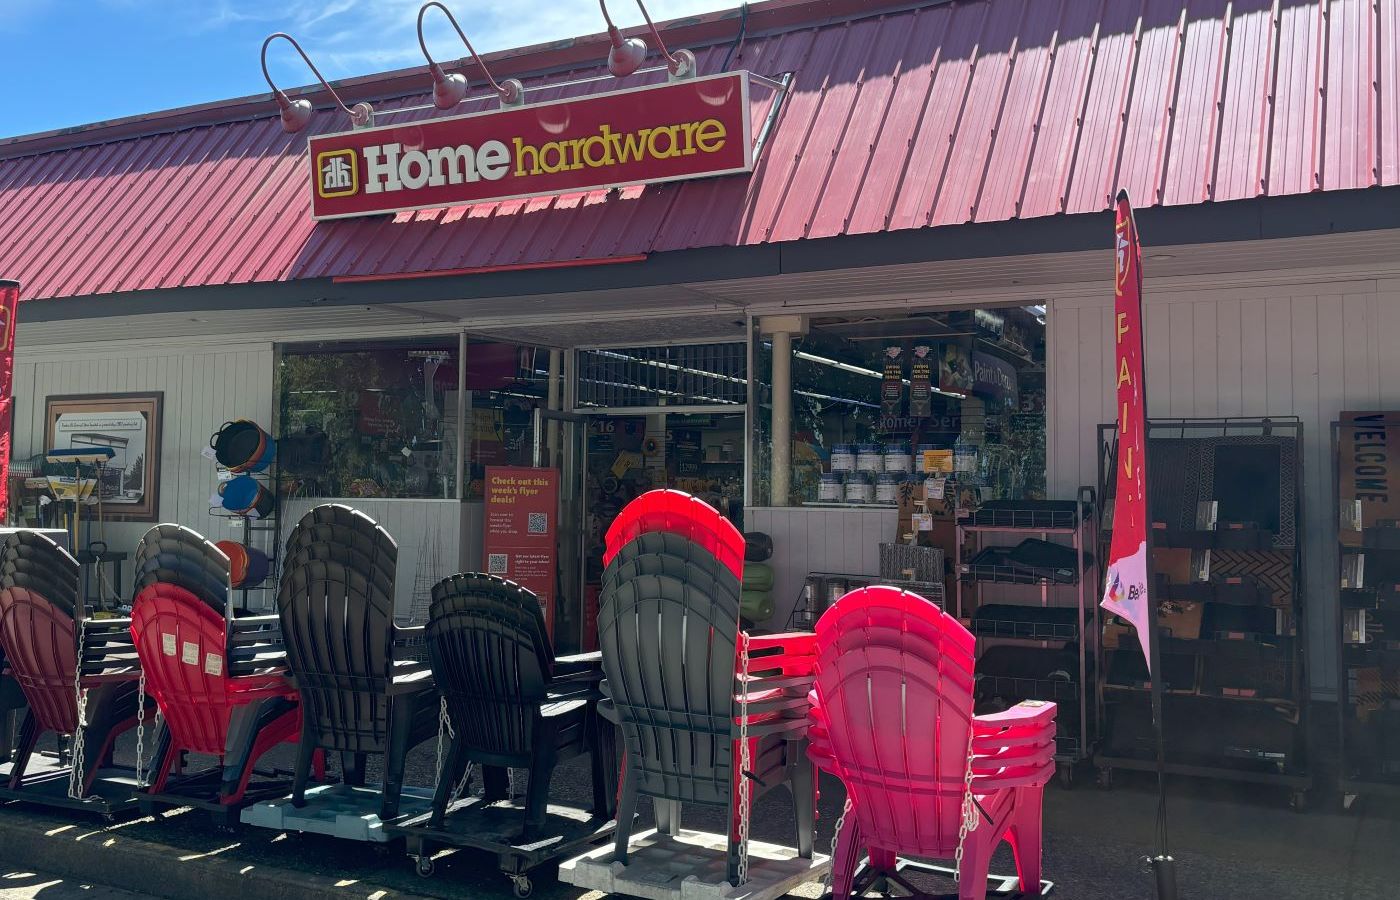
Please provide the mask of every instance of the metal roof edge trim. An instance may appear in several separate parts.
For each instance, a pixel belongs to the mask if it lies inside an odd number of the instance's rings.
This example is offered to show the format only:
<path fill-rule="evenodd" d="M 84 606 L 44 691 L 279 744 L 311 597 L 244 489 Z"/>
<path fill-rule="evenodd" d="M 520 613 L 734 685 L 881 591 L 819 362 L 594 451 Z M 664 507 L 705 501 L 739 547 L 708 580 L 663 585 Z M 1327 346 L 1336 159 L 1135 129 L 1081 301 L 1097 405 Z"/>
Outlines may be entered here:
<path fill-rule="evenodd" d="M 332 275 L 332 284 L 343 284 L 396 281 L 509 272 L 519 272 L 551 269 L 578 268 L 644 262 L 648 259 L 648 254 L 633 254 L 622 256 L 508 264 L 437 270 L 426 270 L 402 273 L 391 273 L 356 275 Z"/>
<path fill-rule="evenodd" d="M 447 299 L 482 299 L 565 291 L 583 292 L 862 268 L 1036 254 L 1111 250 L 1112 212 L 1104 211 L 920 228 L 886 233 L 837 236 L 741 246 L 694 248 L 653 253 L 641 264 L 487 271 L 475 275 L 401 279 L 394 283 L 394 303 L 428 302 Z M 1134 211 L 1148 247 L 1225 243 L 1371 231 L 1400 231 L 1400 185 L 1139 209 Z M 330 308 L 385 302 L 380 283 L 351 282 L 320 276 L 295 280 L 138 289 L 110 294 L 25 298 L 19 305 L 20 322 L 237 308 L 250 310 L 308 305 Z"/>
<path fill-rule="evenodd" d="M 186 128 L 276 116 L 279 111 L 271 93 L 262 93 L 0 139 L 0 160 L 181 130 Z M 857 20 L 896 11 L 952 3 L 958 0 L 766 0 L 749 6 L 748 39 L 766 32 L 791 30 L 804 25 L 817 25 L 843 20 Z M 498 77 L 538 74 L 602 61 L 610 40 L 605 32 L 590 34 L 488 53 L 483 56 Z M 429 70 L 423 65 L 329 82 L 350 103 L 425 92 Z M 656 23 L 667 38 L 667 44 L 708 46 L 738 36 L 732 25 L 741 15 L 741 7 L 733 8 Z M 319 85 L 283 89 L 289 97 L 310 99 L 318 107 L 331 105 L 330 95 Z M 464 72 L 477 66 L 468 58 L 442 62 L 446 68 Z M 625 34 L 645 36 L 645 25 L 623 30 Z"/>

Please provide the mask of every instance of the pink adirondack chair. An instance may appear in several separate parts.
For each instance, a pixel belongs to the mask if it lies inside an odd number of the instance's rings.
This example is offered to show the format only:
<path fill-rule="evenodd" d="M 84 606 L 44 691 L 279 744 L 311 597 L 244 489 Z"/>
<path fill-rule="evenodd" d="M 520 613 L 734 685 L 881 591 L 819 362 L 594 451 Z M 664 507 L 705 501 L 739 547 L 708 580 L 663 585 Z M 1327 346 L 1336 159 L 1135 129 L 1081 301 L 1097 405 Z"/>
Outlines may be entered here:
<path fill-rule="evenodd" d="M 973 636 L 955 620 L 921 597 L 890 587 L 870 587 L 847 593 L 816 623 L 817 671 L 812 696 L 809 752 L 817 766 L 838 775 L 846 785 L 851 808 L 836 844 L 832 877 L 833 897 L 861 896 L 881 876 L 919 894 L 898 872 L 913 860 L 954 860 L 961 843 L 959 900 L 984 900 L 992 853 L 1003 838 L 1011 842 L 1022 892 L 1027 896 L 1040 896 L 1042 788 L 1054 774 L 1054 703 L 1027 702 L 995 715 L 973 717 Z M 978 826 L 959 838 L 969 789 Z"/>

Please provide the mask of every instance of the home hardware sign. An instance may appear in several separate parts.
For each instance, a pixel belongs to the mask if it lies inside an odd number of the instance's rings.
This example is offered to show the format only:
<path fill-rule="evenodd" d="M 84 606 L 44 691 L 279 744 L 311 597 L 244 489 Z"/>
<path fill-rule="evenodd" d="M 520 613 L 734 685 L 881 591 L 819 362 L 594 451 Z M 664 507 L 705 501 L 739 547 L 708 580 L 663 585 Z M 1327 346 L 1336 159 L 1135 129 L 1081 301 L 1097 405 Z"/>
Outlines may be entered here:
<path fill-rule="evenodd" d="M 454 117 L 385 126 L 312 138 L 310 148 L 313 217 L 319 220 L 352 217 L 751 172 L 753 168 L 748 73 L 738 72 L 610 93 Z"/>

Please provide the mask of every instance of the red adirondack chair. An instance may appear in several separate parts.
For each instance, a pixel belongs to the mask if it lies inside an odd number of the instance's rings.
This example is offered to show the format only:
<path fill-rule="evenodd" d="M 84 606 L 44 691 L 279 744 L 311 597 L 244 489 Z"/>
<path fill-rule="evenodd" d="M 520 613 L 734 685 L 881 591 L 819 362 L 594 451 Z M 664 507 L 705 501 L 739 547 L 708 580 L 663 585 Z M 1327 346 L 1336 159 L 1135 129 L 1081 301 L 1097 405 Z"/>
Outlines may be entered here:
<path fill-rule="evenodd" d="M 22 689 L 29 706 L 18 740 L 7 784 L 9 791 L 18 791 L 25 786 L 25 776 L 38 741 L 44 734 L 75 735 L 79 730 L 79 713 L 74 684 L 78 666 L 77 628 L 72 608 L 61 602 L 53 602 L 36 590 L 8 584 L 0 589 L 0 638 L 12 673 Z M 83 775 L 78 796 L 85 796 L 93 789 L 102 761 L 108 758 L 117 735 L 137 725 L 138 690 L 136 672 L 106 681 L 84 677 L 80 685 L 87 690 L 87 738 L 79 764 Z"/>
<path fill-rule="evenodd" d="M 610 526 L 605 537 L 604 567 L 608 565 L 621 547 L 643 533 L 662 531 L 678 534 L 708 549 L 738 578 L 742 578 L 745 549 L 744 537 L 731 522 L 705 502 L 682 491 L 666 489 L 649 491 L 627 504 Z"/>
<path fill-rule="evenodd" d="M 244 798 L 257 760 L 279 743 L 297 741 L 301 725 L 297 692 L 285 674 L 285 654 L 276 649 L 272 666 L 263 666 L 254 658 L 230 659 L 228 622 L 205 601 L 180 585 L 158 582 L 141 589 L 133 603 L 131 632 L 146 678 L 147 691 L 154 696 L 165 719 L 167 733 L 153 761 L 150 795 L 163 795 L 182 751 L 219 757 L 226 766 L 215 801 L 222 806 L 238 805 Z M 230 748 L 229 734 L 240 712 L 245 720 Z M 255 655 L 256 645 L 247 649 Z"/>
<path fill-rule="evenodd" d="M 995 715 L 973 717 L 973 636 L 956 621 L 920 596 L 888 587 L 869 587 L 846 594 L 821 617 L 816 626 L 817 672 L 812 697 L 809 752 L 817 766 L 838 775 L 846 785 L 851 808 L 835 849 L 832 878 L 834 897 L 860 896 L 881 876 L 919 894 L 898 872 L 911 860 L 953 860 L 961 849 L 959 900 L 985 899 L 991 855 L 1004 837 L 1012 846 L 1021 887 L 1026 896 L 1040 896 L 1042 788 L 1054 774 L 1054 703 L 1027 702 Z M 976 827 L 960 836 L 964 816 L 976 820 Z"/>

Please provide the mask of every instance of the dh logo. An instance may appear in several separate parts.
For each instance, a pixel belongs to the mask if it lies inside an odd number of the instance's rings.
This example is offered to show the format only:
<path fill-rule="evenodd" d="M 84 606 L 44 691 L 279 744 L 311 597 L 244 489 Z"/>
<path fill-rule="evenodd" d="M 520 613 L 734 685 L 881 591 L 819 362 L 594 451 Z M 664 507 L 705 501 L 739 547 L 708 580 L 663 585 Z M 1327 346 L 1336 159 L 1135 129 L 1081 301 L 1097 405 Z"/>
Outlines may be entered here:
<path fill-rule="evenodd" d="M 321 153 L 317 157 L 316 167 L 318 195 L 323 198 L 347 196 L 357 193 L 359 189 L 357 155 L 352 148 Z"/>

